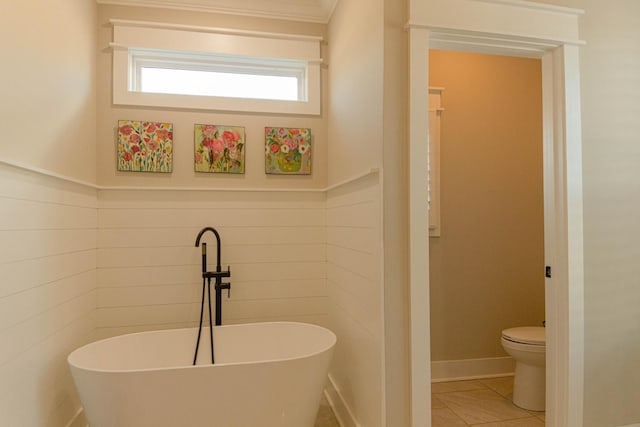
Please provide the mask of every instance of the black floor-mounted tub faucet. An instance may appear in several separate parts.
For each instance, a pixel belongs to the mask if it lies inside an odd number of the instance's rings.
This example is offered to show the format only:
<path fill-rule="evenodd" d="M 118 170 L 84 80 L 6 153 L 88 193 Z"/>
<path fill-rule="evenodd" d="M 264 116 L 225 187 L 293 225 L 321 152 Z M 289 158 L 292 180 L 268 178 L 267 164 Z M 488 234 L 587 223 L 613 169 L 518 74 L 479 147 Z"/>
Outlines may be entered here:
<path fill-rule="evenodd" d="M 198 233 L 195 243 L 195 247 L 201 246 L 202 250 L 202 277 L 203 281 L 201 305 L 200 321 L 196 346 L 193 363 L 195 366 L 201 334 L 204 308 L 205 292 L 205 285 L 207 289 L 209 314 L 210 337 L 212 364 L 214 363 L 213 335 L 211 301 L 211 279 L 215 278 L 215 326 L 221 325 L 222 313 L 222 289 L 228 289 L 228 298 L 230 294 L 231 283 L 222 283 L 222 278 L 231 276 L 230 269 L 228 266 L 226 271 L 222 271 L 221 262 L 221 239 L 219 233 L 212 227 L 205 227 Z M 199 243 L 202 237 L 207 231 L 211 231 L 215 235 L 217 243 L 217 259 L 215 271 L 207 271 L 207 246 L 206 242 Z"/>

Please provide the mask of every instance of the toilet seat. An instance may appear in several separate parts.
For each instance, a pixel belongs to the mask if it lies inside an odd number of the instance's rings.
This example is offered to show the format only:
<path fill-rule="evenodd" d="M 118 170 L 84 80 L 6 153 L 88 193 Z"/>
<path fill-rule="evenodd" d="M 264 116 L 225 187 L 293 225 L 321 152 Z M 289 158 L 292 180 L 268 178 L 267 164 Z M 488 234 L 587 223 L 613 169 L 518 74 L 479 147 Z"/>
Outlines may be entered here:
<path fill-rule="evenodd" d="M 502 337 L 506 340 L 527 345 L 546 346 L 545 327 L 518 327 L 506 329 L 502 331 Z"/>

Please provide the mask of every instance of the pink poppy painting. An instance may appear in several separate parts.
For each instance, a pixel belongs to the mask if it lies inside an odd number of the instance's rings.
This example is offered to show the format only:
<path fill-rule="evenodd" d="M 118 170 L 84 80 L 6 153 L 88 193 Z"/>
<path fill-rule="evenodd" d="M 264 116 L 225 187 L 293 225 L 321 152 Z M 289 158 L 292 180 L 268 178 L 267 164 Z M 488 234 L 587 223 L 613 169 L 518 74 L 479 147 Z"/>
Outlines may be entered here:
<path fill-rule="evenodd" d="M 167 173 L 172 172 L 173 150 L 173 125 L 169 123 L 142 121 L 118 120 L 117 160 L 117 171 L 124 171 L 160 172 Z"/>
<path fill-rule="evenodd" d="M 245 131 L 243 127 L 215 125 L 209 124 L 196 124 L 194 127 L 194 142 L 195 146 L 194 161 L 196 172 L 224 173 L 243 174 L 245 170 Z"/>

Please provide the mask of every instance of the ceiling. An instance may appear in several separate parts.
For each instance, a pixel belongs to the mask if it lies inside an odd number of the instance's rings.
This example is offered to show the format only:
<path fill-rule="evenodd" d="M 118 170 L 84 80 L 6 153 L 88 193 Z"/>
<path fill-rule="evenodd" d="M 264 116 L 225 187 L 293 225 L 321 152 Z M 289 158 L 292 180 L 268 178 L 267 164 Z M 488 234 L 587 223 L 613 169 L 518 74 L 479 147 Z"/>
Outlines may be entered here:
<path fill-rule="evenodd" d="M 253 16 L 311 22 L 327 23 L 338 0 L 95 0 L 100 4 L 108 4 L 166 8 L 199 11 L 226 13 L 240 15 Z"/>

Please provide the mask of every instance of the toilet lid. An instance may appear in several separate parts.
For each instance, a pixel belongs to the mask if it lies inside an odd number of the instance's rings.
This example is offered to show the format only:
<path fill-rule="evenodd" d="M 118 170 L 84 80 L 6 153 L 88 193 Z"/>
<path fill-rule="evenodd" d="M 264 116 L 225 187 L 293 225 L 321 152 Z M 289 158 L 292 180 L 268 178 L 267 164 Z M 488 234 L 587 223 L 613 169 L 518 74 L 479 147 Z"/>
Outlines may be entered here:
<path fill-rule="evenodd" d="M 532 345 L 546 345 L 545 332 L 545 327 L 535 327 L 518 327 L 506 329 L 502 331 L 502 336 L 509 341 Z"/>

